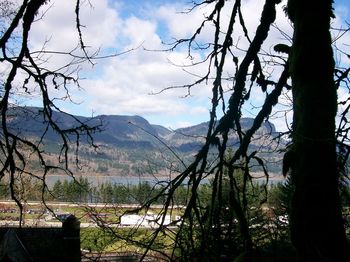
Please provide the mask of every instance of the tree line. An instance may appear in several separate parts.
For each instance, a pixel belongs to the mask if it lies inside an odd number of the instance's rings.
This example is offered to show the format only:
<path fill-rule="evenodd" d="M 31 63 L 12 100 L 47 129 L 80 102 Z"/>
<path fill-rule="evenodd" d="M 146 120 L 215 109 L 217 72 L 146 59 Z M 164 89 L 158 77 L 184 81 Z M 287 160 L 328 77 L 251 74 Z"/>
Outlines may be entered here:
<path fill-rule="evenodd" d="M 153 186 L 148 182 L 141 182 L 137 184 L 117 184 L 109 182 L 101 183 L 95 186 L 90 183 L 86 177 L 78 177 L 80 178 L 69 180 L 66 179 L 62 180 L 58 179 L 46 193 L 45 198 L 48 201 L 66 202 L 87 203 L 97 203 L 120 204 L 137 204 L 142 203 L 159 192 L 161 186 Z M 42 197 L 41 193 L 42 189 L 41 183 L 29 181 L 27 184 L 26 191 L 22 193 L 22 200 L 29 201 L 41 201 Z M 5 199 L 10 199 L 12 196 L 7 184 L 1 183 L 0 186 L 0 198 Z M 158 203 L 162 203 L 160 199 Z"/>
<path fill-rule="evenodd" d="M 80 177 L 70 180 L 66 179 L 59 179 L 55 181 L 46 194 L 45 199 L 49 201 L 65 202 L 86 203 L 128 204 L 141 204 L 157 196 L 162 191 L 164 187 L 161 183 L 153 184 L 147 181 L 143 181 L 133 184 L 124 184 L 109 182 L 105 182 L 94 185 L 90 182 L 87 177 Z M 285 186 L 284 182 L 271 183 L 265 193 L 265 184 L 258 182 L 254 182 L 249 188 L 249 202 L 258 207 L 265 199 L 269 206 L 280 206 L 280 198 L 282 197 Z M 42 197 L 41 193 L 42 189 L 42 185 L 38 182 L 30 180 L 26 182 L 26 190 L 21 193 L 23 201 L 41 201 Z M 203 204 L 210 205 L 211 188 L 214 181 L 210 178 L 207 183 L 201 184 L 197 192 Z M 174 204 L 179 205 L 185 205 L 188 200 L 188 188 L 185 184 L 176 189 L 174 196 Z M 11 195 L 8 185 L 2 182 L 0 185 L 0 199 L 6 200 L 11 199 Z M 227 204 L 229 201 L 229 184 L 227 179 L 223 185 L 223 202 Z M 163 204 L 165 199 L 161 197 L 153 204 Z"/>

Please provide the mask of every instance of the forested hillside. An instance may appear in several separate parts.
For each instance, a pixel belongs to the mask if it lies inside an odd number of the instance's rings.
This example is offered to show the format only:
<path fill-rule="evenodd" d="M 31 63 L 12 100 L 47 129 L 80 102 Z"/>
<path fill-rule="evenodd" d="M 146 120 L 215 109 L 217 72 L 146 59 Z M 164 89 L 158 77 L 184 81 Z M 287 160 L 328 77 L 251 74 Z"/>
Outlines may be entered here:
<path fill-rule="evenodd" d="M 53 112 L 53 117 L 60 128 L 68 131 L 81 123 L 91 127 L 95 127 L 91 137 L 82 135 L 79 139 L 79 145 L 74 144 L 69 153 L 69 160 L 71 167 L 75 174 L 92 175 L 135 176 L 143 175 L 168 176 L 169 170 L 176 171 L 181 171 L 182 161 L 189 163 L 200 147 L 203 145 L 208 127 L 208 123 L 201 123 L 197 125 L 174 130 L 170 130 L 163 126 L 150 124 L 147 120 L 138 116 L 103 115 L 90 118 L 78 116 L 71 116 L 57 112 Z M 11 117 L 10 126 L 12 131 L 20 136 L 36 141 L 45 152 L 49 163 L 53 164 L 58 154 L 62 153 L 59 146 L 60 136 L 48 126 L 42 114 L 42 109 L 33 107 L 16 107 L 11 109 Z M 277 133 L 273 124 L 269 122 L 265 122 L 258 132 L 250 147 L 251 152 L 259 149 L 260 155 L 266 159 L 269 170 L 273 173 L 280 172 L 280 161 L 281 157 L 278 151 L 278 139 L 271 141 L 270 137 L 276 137 Z M 247 130 L 253 125 L 253 118 L 242 118 L 241 123 L 242 130 Z M 233 131 L 229 138 L 229 143 L 233 148 L 240 143 L 238 137 Z M 39 162 L 31 161 L 31 165 L 34 170 L 40 166 Z M 97 147 L 93 147 L 87 142 L 92 142 Z M 72 139 L 73 142 L 75 133 L 71 133 Z M 77 156 L 78 158 L 78 167 L 76 164 Z"/>

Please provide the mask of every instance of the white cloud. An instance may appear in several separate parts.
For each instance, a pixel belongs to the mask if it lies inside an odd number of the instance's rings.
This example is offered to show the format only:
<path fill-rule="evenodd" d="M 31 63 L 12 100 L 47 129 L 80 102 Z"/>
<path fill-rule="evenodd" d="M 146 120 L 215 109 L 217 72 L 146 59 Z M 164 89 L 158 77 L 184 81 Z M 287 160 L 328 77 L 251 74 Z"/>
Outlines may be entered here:
<path fill-rule="evenodd" d="M 187 38 L 192 36 L 200 26 L 205 18 L 209 15 L 212 9 L 213 5 L 207 5 L 193 9 L 190 13 L 186 12 L 189 8 L 185 6 L 179 6 L 175 4 L 169 5 L 160 6 L 156 11 L 155 14 L 160 21 L 165 23 L 168 29 L 168 38 L 179 39 Z M 199 39 L 205 42 L 212 39 L 213 33 L 213 28 L 207 27 L 199 34 Z"/>
<path fill-rule="evenodd" d="M 172 126 L 171 130 L 172 129 L 175 130 L 175 129 L 188 127 L 192 125 L 193 125 L 193 123 L 185 121 L 180 121 L 182 122 L 176 122 L 175 125 L 168 124 L 170 125 L 168 126 Z"/>
<path fill-rule="evenodd" d="M 75 7 L 75 1 L 59 1 L 50 1 L 49 4 L 44 6 L 39 15 L 43 15 L 42 19 L 38 19 L 33 25 L 30 32 L 30 43 L 32 51 L 37 51 L 42 49 L 45 42 L 45 50 L 49 51 L 70 52 L 80 45 L 79 38 L 76 26 Z M 88 5 L 86 0 L 80 8 L 80 20 L 84 43 L 87 51 L 91 54 L 102 47 L 105 48 L 116 46 L 116 36 L 120 33 L 121 21 L 116 11 L 108 6 L 108 0 L 90 0 L 92 6 Z M 50 60 L 45 66 L 52 68 L 58 68 L 70 62 L 72 58 L 66 55 L 59 55 L 51 54 L 42 57 Z M 78 49 L 73 53 L 77 55 L 82 55 L 81 51 Z"/>
<path fill-rule="evenodd" d="M 187 116 L 193 116 L 193 125 L 199 117 L 208 116 L 211 94 L 211 85 L 213 80 L 208 80 L 208 86 L 203 85 L 192 88 L 190 99 L 178 99 L 187 94 L 187 89 L 172 89 L 155 96 L 150 96 L 149 93 L 158 91 L 166 87 L 192 83 L 199 78 L 193 75 L 203 76 L 207 70 L 207 65 L 203 64 L 193 68 L 186 68 L 192 74 L 187 74 L 178 67 L 172 65 L 166 61 L 168 60 L 177 65 L 187 65 L 199 60 L 203 54 L 193 53 L 195 61 L 188 60 L 186 49 L 180 49 L 171 53 L 157 52 L 146 52 L 141 49 L 111 61 L 104 68 L 100 80 L 87 82 L 84 87 L 88 96 L 95 98 L 89 104 L 98 112 L 120 114 L 130 114 L 151 115 L 164 114 L 170 117 L 185 115 L 186 121 L 177 121 L 189 123 Z M 142 43 L 149 49 L 162 49 L 160 37 L 157 26 L 161 23 L 168 30 L 168 34 L 176 38 L 182 38 L 190 36 L 203 21 L 204 13 L 208 16 L 211 5 L 196 9 L 190 14 L 178 13 L 185 8 L 168 4 L 150 11 L 154 14 L 153 18 L 148 20 L 133 16 L 122 20 L 123 28 L 122 33 L 123 41 L 127 43 L 129 48 L 134 47 Z M 243 13 L 251 36 L 255 33 L 255 28 L 259 23 L 261 4 L 257 6 L 255 1 L 248 1 L 244 7 Z M 207 30 L 201 33 L 200 40 L 209 42 L 213 40 L 213 27 L 209 25 Z M 252 93 L 253 100 L 256 106 L 263 102 L 264 96 L 259 89 L 254 89 Z M 228 60 L 225 75 L 232 75 L 233 69 L 233 62 Z M 222 23 L 228 25 L 229 13 L 223 19 Z M 169 126 L 181 127 L 178 123 Z M 251 13 L 258 13 L 259 16 L 252 16 Z M 287 22 L 282 27 L 290 26 Z M 243 31 L 238 31 L 241 37 Z M 239 52 L 241 57 L 245 52 Z"/>
<path fill-rule="evenodd" d="M 120 56 L 105 63 L 99 78 L 95 80 L 85 80 L 83 85 L 86 93 L 89 97 L 93 97 L 89 102 L 89 107 L 93 107 L 99 113 L 126 114 L 137 114 L 145 116 L 150 115 L 165 114 L 171 118 L 177 115 L 189 114 L 193 116 L 195 124 L 196 115 L 209 113 L 205 106 L 196 106 L 202 98 L 199 96 L 194 98 L 184 99 L 179 99 L 187 94 L 187 89 L 171 89 L 165 92 L 155 95 L 149 95 L 152 93 L 157 93 L 166 87 L 186 84 L 194 81 L 192 75 L 184 73 L 183 69 L 171 63 L 181 64 L 186 63 L 187 54 L 175 51 L 170 53 L 155 51 L 146 51 L 142 48 L 140 48 L 124 56 Z M 123 40 L 127 43 L 130 48 L 141 44 L 148 49 L 159 50 L 165 48 L 161 44 L 160 38 L 157 32 L 157 23 L 132 16 L 123 20 L 123 28 L 122 32 Z M 209 97 L 211 89 L 201 90 L 197 88 L 192 92 L 197 93 L 206 93 Z"/>
<path fill-rule="evenodd" d="M 84 65 L 82 75 L 87 79 L 81 81 L 84 91 L 80 92 L 73 91 L 73 100 L 85 102 L 80 105 L 81 111 L 94 111 L 98 114 L 137 114 L 155 119 L 157 115 L 162 115 L 161 124 L 167 124 L 173 127 L 182 127 L 186 125 L 198 123 L 199 119 L 203 120 L 203 115 L 208 116 L 211 94 L 212 79 L 208 80 L 208 85 L 203 84 L 191 90 L 191 97 L 185 99 L 181 98 L 187 94 L 187 89 L 171 89 L 158 95 L 149 95 L 168 87 L 192 83 L 199 78 L 193 75 L 203 76 L 208 69 L 206 63 L 193 68 L 186 68 L 191 74 L 186 73 L 181 68 L 174 65 L 188 65 L 196 61 L 205 55 L 204 51 L 193 53 L 194 61 L 188 58 L 186 48 L 180 48 L 173 52 L 144 51 L 143 47 L 152 50 L 157 50 L 167 48 L 161 44 L 161 40 L 169 41 L 173 37 L 178 39 L 191 36 L 209 13 L 212 6 L 208 5 L 196 9 L 190 14 L 178 13 L 186 9 L 175 1 L 165 1 L 165 4 L 153 5 L 147 0 L 146 7 L 142 6 L 142 1 L 132 8 L 145 9 L 139 12 L 125 13 L 127 2 L 119 2 L 103 0 L 91 0 L 93 8 L 85 4 L 81 10 L 81 21 L 84 41 L 91 51 L 102 47 L 104 52 L 122 51 L 144 45 L 138 49 L 125 55 L 106 60 L 101 60 L 93 69 Z M 71 0 L 56 0 L 53 5 L 45 15 L 43 20 L 36 22 L 31 31 L 31 45 L 39 50 L 45 40 L 50 40 L 47 44 L 47 50 L 62 50 L 69 51 L 78 45 L 78 38 L 75 23 L 74 7 Z M 253 38 L 255 31 L 260 19 L 263 2 L 258 0 L 249 0 L 242 2 L 242 12 L 251 38 Z M 291 35 L 292 28 L 282 9 L 285 2 L 279 5 L 276 22 L 281 30 Z M 268 40 L 264 46 L 265 52 L 270 52 L 274 44 L 286 41 L 280 31 L 272 28 Z M 249 42 L 245 41 L 237 19 L 234 40 L 243 50 L 247 48 Z M 252 90 L 252 102 L 254 106 L 260 106 L 265 96 L 258 87 Z M 214 27 L 208 24 L 208 28 L 201 32 L 199 40 L 203 42 L 212 42 Z M 68 62 L 70 58 L 53 55 L 50 61 L 52 67 L 57 67 Z M 222 29 L 227 25 L 231 10 L 227 9 L 222 15 Z M 233 62 L 228 60 L 224 76 L 233 75 Z M 348 9 L 344 6 L 339 12 L 342 17 L 347 16 Z M 266 68 L 272 77 L 276 77 L 278 71 Z M 245 51 L 235 51 L 241 60 Z M 277 120 L 278 126 L 282 126 L 283 121 Z M 182 115 L 184 120 L 178 120 Z M 233 4 L 226 1 L 227 5 Z"/>
<path fill-rule="evenodd" d="M 161 41 L 158 35 L 155 33 L 156 29 L 156 24 L 150 21 L 145 20 L 132 16 L 124 21 L 124 27 L 122 31 L 124 37 L 128 38 L 130 42 L 130 48 L 141 45 L 148 46 L 159 49 L 161 46 Z"/>

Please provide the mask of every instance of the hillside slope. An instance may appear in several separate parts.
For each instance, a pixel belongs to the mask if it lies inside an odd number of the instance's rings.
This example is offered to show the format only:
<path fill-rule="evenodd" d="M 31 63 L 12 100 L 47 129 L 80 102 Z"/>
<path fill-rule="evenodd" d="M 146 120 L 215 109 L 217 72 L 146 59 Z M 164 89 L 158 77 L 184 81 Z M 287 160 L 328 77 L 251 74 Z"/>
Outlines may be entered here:
<path fill-rule="evenodd" d="M 140 116 L 102 115 L 91 118 L 79 116 L 71 116 L 63 113 L 53 112 L 53 118 L 60 128 L 68 130 L 75 126 L 80 122 L 90 126 L 98 126 L 100 131 L 92 133 L 94 144 L 98 145 L 98 149 L 91 147 L 84 136 L 80 136 L 80 162 L 86 174 L 129 175 L 152 174 L 161 175 L 166 173 L 166 167 L 173 164 L 176 158 L 168 149 L 170 148 L 181 158 L 188 162 L 204 142 L 208 127 L 208 123 L 202 123 L 192 126 L 175 130 L 170 130 L 162 126 L 150 124 L 147 120 Z M 50 161 L 54 161 L 55 157 L 59 152 L 59 147 L 62 142 L 59 135 L 47 126 L 47 122 L 43 117 L 42 109 L 34 107 L 16 107 L 11 109 L 8 117 L 11 130 L 20 136 L 36 141 L 42 141 L 43 149 L 48 153 Z M 251 149 L 259 148 L 268 153 L 278 145 L 271 143 L 271 138 L 276 132 L 274 125 L 266 121 L 256 134 L 258 134 L 252 142 Z M 241 125 L 243 131 L 249 129 L 253 123 L 253 118 L 242 118 Z M 234 147 L 238 142 L 238 137 L 234 134 L 229 135 L 229 145 Z M 280 158 L 272 153 L 266 158 L 273 159 Z M 76 137 L 72 135 L 70 139 L 73 143 Z M 76 172 L 83 172 L 83 169 L 77 169 Z"/>

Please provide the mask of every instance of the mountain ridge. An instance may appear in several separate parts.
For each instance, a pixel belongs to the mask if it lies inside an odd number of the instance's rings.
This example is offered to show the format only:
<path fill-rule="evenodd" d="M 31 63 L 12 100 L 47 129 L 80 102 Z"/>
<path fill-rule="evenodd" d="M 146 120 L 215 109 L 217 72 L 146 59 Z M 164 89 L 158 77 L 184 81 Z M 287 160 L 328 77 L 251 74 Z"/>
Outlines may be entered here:
<path fill-rule="evenodd" d="M 74 172 L 82 175 L 121 176 L 154 176 L 163 176 L 168 174 L 170 165 L 175 171 L 183 168 L 183 163 L 178 163 L 180 158 L 188 164 L 204 143 L 208 126 L 208 122 L 201 123 L 193 126 L 170 130 L 160 125 L 151 124 L 144 118 L 140 116 L 116 115 L 100 115 L 92 118 L 80 116 L 72 116 L 59 112 L 53 112 L 52 117 L 60 128 L 67 130 L 78 126 L 79 122 L 100 128 L 100 132 L 92 132 L 93 142 L 97 148 L 91 146 L 91 139 L 83 134 L 79 136 L 79 163 L 83 168 L 77 168 Z M 8 111 L 8 124 L 11 131 L 23 138 L 38 141 L 42 151 L 46 154 L 49 163 L 56 164 L 59 158 L 62 141 L 56 131 L 49 129 L 41 108 L 33 107 L 15 107 Z M 250 150 L 264 149 L 265 153 L 277 145 L 272 144 L 270 139 L 265 139 L 274 135 L 276 131 L 273 124 L 265 122 L 259 130 L 257 138 L 253 138 Z M 75 165 L 74 151 L 76 135 L 72 133 L 67 136 L 73 145 L 69 155 L 71 166 Z M 246 132 L 253 124 L 253 118 L 243 118 L 241 124 L 242 130 Z M 229 135 L 228 146 L 237 147 L 239 140 L 237 135 L 232 132 Z M 31 161 L 31 168 L 40 170 L 40 162 Z M 276 158 L 275 154 L 267 158 Z"/>
<path fill-rule="evenodd" d="M 60 128 L 65 129 L 69 129 L 79 124 L 78 121 L 93 126 L 99 126 L 100 131 L 93 134 L 93 138 L 95 143 L 119 147 L 127 146 L 152 148 L 159 144 L 159 139 L 170 146 L 180 149 L 186 147 L 188 152 L 189 145 L 193 145 L 195 151 L 204 141 L 208 127 L 208 121 L 191 126 L 170 130 L 163 126 L 149 123 L 149 121 L 138 115 L 99 115 L 95 117 L 73 116 L 60 112 L 53 111 L 53 118 Z M 17 107 L 11 109 L 10 113 L 11 117 L 10 126 L 11 130 L 23 135 L 41 137 L 47 127 L 42 114 L 42 109 L 38 107 Z M 277 133 L 273 124 L 265 121 L 257 133 L 263 135 Z M 243 131 L 248 130 L 253 124 L 254 119 L 250 118 L 242 118 L 241 125 Z M 48 129 L 43 139 L 52 140 L 58 140 L 59 136 L 52 130 Z M 238 139 L 236 135 L 231 135 L 231 143 Z"/>

